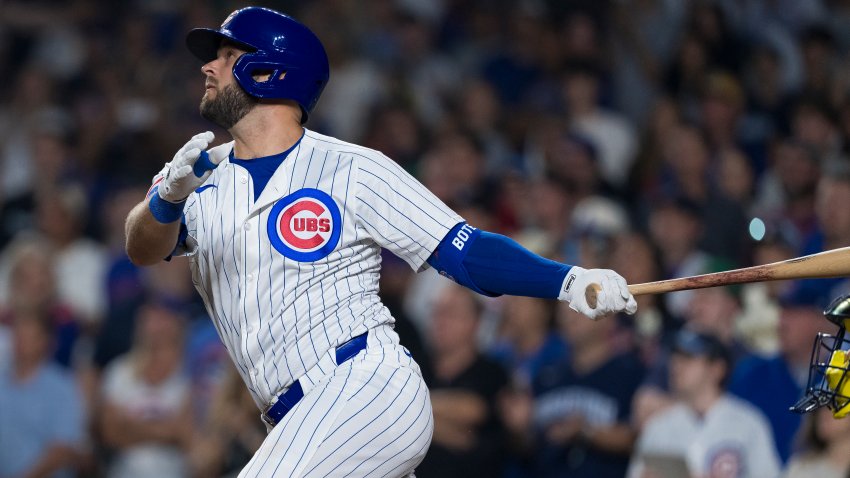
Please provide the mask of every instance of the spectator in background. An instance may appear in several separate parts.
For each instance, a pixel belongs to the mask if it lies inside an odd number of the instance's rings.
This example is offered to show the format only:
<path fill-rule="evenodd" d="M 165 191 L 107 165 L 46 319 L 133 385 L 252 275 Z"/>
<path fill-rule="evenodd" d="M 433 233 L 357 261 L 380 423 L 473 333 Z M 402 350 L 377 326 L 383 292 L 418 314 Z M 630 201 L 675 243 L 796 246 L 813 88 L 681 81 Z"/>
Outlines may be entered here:
<path fill-rule="evenodd" d="M 657 199 L 683 198 L 694 206 L 700 221 L 704 226 L 699 237 L 699 247 L 711 254 L 737 263 L 745 257 L 744 236 L 739 232 L 746 229 L 746 220 L 743 206 L 724 196 L 716 181 L 714 152 L 710 150 L 703 131 L 693 125 L 683 125 L 673 130 L 663 152 L 667 173 L 662 191 L 662 198 L 649 198 Z"/>
<path fill-rule="evenodd" d="M 427 316 L 424 324 L 414 323 L 406 311 L 404 305 L 404 296 L 415 274 L 411 270 L 404 261 L 388 251 L 383 251 L 381 259 L 381 275 L 379 281 L 379 293 L 382 303 L 388 308 L 395 319 L 394 329 L 420 367 L 424 380 L 429 384 L 433 375 L 431 369 L 432 361 L 423 336 L 427 333 L 428 324 L 430 320 Z M 468 219 L 468 216 L 462 216 Z"/>
<path fill-rule="evenodd" d="M 49 243 L 39 238 L 30 238 L 25 241 L 22 236 L 7 249 L 10 268 L 7 296 L 9 301 L 0 311 L 0 323 L 13 324 L 19 316 L 39 315 L 44 317 L 52 327 L 50 352 L 57 363 L 70 369 L 75 364 L 75 351 L 81 328 L 79 321 L 68 306 L 61 300 L 56 289 L 55 268 L 53 249 Z"/>
<path fill-rule="evenodd" d="M 743 209 L 749 207 L 754 192 L 755 174 L 753 163 L 741 150 L 734 148 L 728 148 L 719 152 L 718 156 L 717 179 L 718 193 L 725 198 L 733 202 Z M 744 252 L 749 252 L 747 248 L 742 248 Z"/>
<path fill-rule="evenodd" d="M 422 159 L 422 173 L 425 178 L 427 186 L 435 185 L 434 193 L 448 204 L 460 205 L 470 203 L 485 206 L 493 206 L 499 190 L 486 173 L 486 160 L 482 143 L 471 133 L 464 131 L 447 131 L 433 142 L 431 147 Z"/>
<path fill-rule="evenodd" d="M 610 254 L 610 267 L 621 272 L 628 281 L 635 284 L 660 280 L 660 253 L 646 235 L 638 232 L 628 232 L 617 236 L 614 240 Z M 658 360 L 662 336 L 674 326 L 672 319 L 664 306 L 661 296 L 655 294 L 637 295 L 638 310 L 631 320 L 637 352 L 644 364 L 648 366 Z"/>
<path fill-rule="evenodd" d="M 169 261 L 163 261 L 143 271 L 133 270 L 133 275 L 128 274 L 126 288 L 127 302 L 111 311 L 107 320 L 103 323 L 96 340 L 94 354 L 95 367 L 103 368 L 116 357 L 130 351 L 136 327 L 135 323 L 140 307 L 148 300 L 162 301 L 174 304 L 179 308 L 183 308 L 189 318 L 206 317 L 202 307 L 197 303 L 199 299 L 192 288 L 191 273 L 185 262 L 189 259 L 182 257 L 176 257 Z M 136 285 L 140 290 L 132 290 L 135 279 L 141 281 Z"/>
<path fill-rule="evenodd" d="M 698 117 L 699 99 L 704 79 L 710 68 L 710 55 L 707 44 L 692 29 L 686 28 L 678 41 L 677 50 L 673 59 L 667 66 L 664 81 L 664 89 L 676 102 L 681 110 L 683 118 L 688 121 L 693 121 Z"/>
<path fill-rule="evenodd" d="M 698 241 L 703 232 L 703 226 L 698 206 L 685 198 L 659 202 L 653 207 L 649 220 L 649 230 L 652 240 L 658 247 L 661 254 L 662 278 L 684 277 L 704 273 L 708 270 L 712 257 L 698 247 Z M 682 291 L 666 295 L 664 299 L 666 308 L 677 320 L 682 320 L 687 312 L 687 306 L 695 291 Z"/>
<path fill-rule="evenodd" d="M 714 335 L 682 330 L 674 339 L 670 370 L 671 389 L 680 402 L 650 419 L 640 434 L 628 474 L 629 478 L 651 477 L 662 471 L 653 469 L 653 455 L 679 456 L 685 463 L 692 476 L 730 476 L 756 478 L 774 478 L 779 476 L 780 464 L 771 436 L 771 429 L 765 417 L 752 406 L 725 393 L 725 386 L 731 367 L 730 350 Z"/>
<path fill-rule="evenodd" d="M 741 78 L 746 91 L 747 101 L 742 122 L 742 137 L 747 141 L 768 141 L 788 130 L 788 115 L 791 105 L 790 90 L 793 83 L 797 56 L 793 43 L 786 35 L 780 40 L 762 40 L 751 47 L 748 59 L 745 63 L 745 70 Z M 764 158 L 755 165 L 759 171 L 766 167 Z"/>
<path fill-rule="evenodd" d="M 34 192 L 33 185 L 38 174 L 33 156 L 33 139 L 40 128 L 43 132 L 46 126 L 62 125 L 67 119 L 63 110 L 55 101 L 58 88 L 55 80 L 41 68 L 35 65 L 20 68 L 14 75 L 10 90 L 14 91 L 0 109 L 0 166 L 0 202 L 18 200 Z"/>
<path fill-rule="evenodd" d="M 711 335 L 722 343 L 729 353 L 729 366 L 731 367 L 740 360 L 749 356 L 749 351 L 736 335 L 736 320 L 740 312 L 740 300 L 737 294 L 737 290 L 730 287 L 719 287 L 695 290 L 688 306 L 682 330 L 686 330 Z M 669 381 L 671 361 L 671 356 L 675 350 L 675 341 L 670 343 L 668 338 L 646 378 L 636 394 L 634 406 L 634 416 L 636 425 L 641 428 L 656 414 L 672 405 L 677 399 Z"/>
<path fill-rule="evenodd" d="M 769 159 L 770 169 L 763 174 L 757 183 L 757 192 L 752 208 L 756 214 L 767 218 L 781 225 L 784 221 L 791 225 L 793 234 L 789 236 L 790 241 L 799 245 L 804 237 L 812 233 L 816 227 L 815 204 L 815 193 L 821 172 L 820 157 L 814 147 L 800 141 L 791 139 L 784 139 L 779 141 L 772 147 Z"/>
<path fill-rule="evenodd" d="M 669 138 L 675 133 L 681 124 L 681 112 L 678 105 L 672 97 L 663 96 L 656 99 L 649 117 L 642 132 L 640 149 L 636 160 L 630 173 L 629 182 L 632 190 L 626 191 L 627 197 L 633 201 L 643 200 L 647 197 L 652 198 L 663 196 L 666 185 L 662 183 L 661 173 L 669 167 L 665 162 L 664 152 L 668 145 Z"/>
<path fill-rule="evenodd" d="M 106 276 L 107 254 L 103 245 L 83 235 L 86 224 L 88 207 L 85 193 L 80 185 L 71 185 L 58 188 L 39 197 L 37 204 L 37 217 L 38 229 L 51 244 L 55 251 L 57 290 L 59 296 L 86 325 L 92 327 L 100 322 L 105 312 L 106 302 Z"/>
<path fill-rule="evenodd" d="M 742 311 L 735 325 L 738 335 L 754 353 L 766 356 L 775 355 L 779 350 L 778 327 L 780 311 L 779 299 L 789 288 L 794 283 L 787 281 L 771 281 L 746 284 L 741 286 Z M 761 265 L 790 259 L 796 256 L 795 249 L 781 231 L 782 225 L 772 224 L 766 227 L 772 231 L 771 235 L 765 238 L 755 246 L 753 254 L 755 265 Z"/>
<path fill-rule="evenodd" d="M 767 357 L 752 356 L 737 364 L 729 382 L 729 392 L 753 404 L 765 414 L 771 425 L 776 448 L 783 463 L 787 461 L 793 451 L 793 438 L 799 428 L 801 416 L 787 411 L 802 395 L 807 379 L 811 355 L 812 339 L 818 332 L 833 331 L 834 325 L 823 319 L 822 306 L 805 297 L 791 293 L 781 298 L 781 309 L 778 326 L 779 352 L 775 355 Z"/>
<path fill-rule="evenodd" d="M 372 111 L 371 121 L 364 135 L 363 145 L 383 152 L 412 174 L 416 173 L 416 167 L 425 147 L 425 132 L 421 123 L 417 118 L 411 108 L 401 103 L 381 104 Z M 323 104 L 328 91 L 323 92 Z"/>
<path fill-rule="evenodd" d="M 64 131 L 65 127 L 52 121 L 48 121 L 33 130 L 28 137 L 29 143 L 31 166 L 36 173 L 32 179 L 32 183 L 26 191 L 5 201 L 0 200 L 0 249 L 21 231 L 36 228 L 36 210 L 37 198 L 58 188 L 72 177 L 76 167 L 69 143 L 69 135 Z"/>
<path fill-rule="evenodd" d="M 804 416 L 798 435 L 798 450 L 791 456 L 783 478 L 807 478 L 811 477 L 826 478 L 846 478 L 850 469 L 850 421 L 835 419 L 830 410 L 825 407 Z"/>
<path fill-rule="evenodd" d="M 82 397 L 70 374 L 51 362 L 54 329 L 49 319 L 34 309 L 17 316 L 11 327 L 12 341 L 12 361 L 8 364 L 0 364 L 0 477 L 44 477 L 71 478 L 83 452 L 86 436 L 84 405 Z"/>
<path fill-rule="evenodd" d="M 542 369 L 558 363 L 563 363 L 568 353 L 568 346 L 552 326 L 553 311 L 550 303 L 541 299 L 512 296 L 504 296 L 499 336 L 490 353 L 492 357 L 501 363 L 508 370 L 515 385 L 527 391 L 533 382 L 537 380 Z"/>
<path fill-rule="evenodd" d="M 530 477 L 623 477 L 636 435 L 630 424 L 632 397 L 643 375 L 643 369 L 638 359 L 629 351 L 618 350 L 614 341 L 618 320 L 587 321 L 567 307 L 559 307 L 557 318 L 560 331 L 570 347 L 570 354 L 567 361 L 541 370 L 533 386 L 533 401 L 530 408 L 524 405 L 522 397 L 515 397 L 517 403 L 506 403 L 508 413 L 514 413 L 509 409 L 515 406 L 520 410 L 529 408 L 527 416 L 513 416 L 508 420 L 514 434 L 531 434 L 527 440 L 533 463 Z"/>
<path fill-rule="evenodd" d="M 793 138 L 813 148 L 816 156 L 822 163 L 828 161 L 840 158 L 844 140 L 841 136 L 838 126 L 838 116 L 833 108 L 825 99 L 815 96 L 803 96 L 796 101 L 790 117 L 791 133 Z"/>
<path fill-rule="evenodd" d="M 576 133 L 569 133 L 553 139 L 548 146 L 545 157 L 547 174 L 562 181 L 571 191 L 577 201 L 600 194 L 615 198 L 617 193 L 603 177 L 597 148 L 591 139 Z"/>
<path fill-rule="evenodd" d="M 190 446 L 193 433 L 192 411 L 188 378 L 183 369 L 185 316 L 165 302 L 145 304 L 139 312 L 133 344 L 130 352 L 113 362 L 104 372 L 102 390 L 102 415 L 100 419 L 100 430 L 105 446 L 115 452 L 107 474 L 111 478 L 138 478 L 154 476 L 165 478 L 189 477 L 190 473 L 186 453 Z"/>
<path fill-rule="evenodd" d="M 563 75 L 563 94 L 567 109 L 570 127 L 577 133 L 590 139 L 598 153 L 599 169 L 604 180 L 619 189 L 624 189 L 627 176 L 636 157 L 638 143 L 636 134 L 632 126 L 625 117 L 614 111 L 602 108 L 599 103 L 601 72 L 595 63 L 584 61 L 565 64 Z"/>
<path fill-rule="evenodd" d="M 836 206 L 850 202 L 850 160 L 845 158 L 829 161 L 823 168 L 823 173 L 817 185 L 815 208 L 817 227 L 804 241 L 800 255 L 807 255 L 850 245 L 850 209 Z M 850 287 L 850 281 L 845 278 L 833 278 L 831 279 L 810 279 L 800 280 L 797 284 L 795 293 L 811 301 L 824 305 L 828 304 L 832 298 L 846 292 Z"/>
<path fill-rule="evenodd" d="M 800 43 L 804 65 L 804 83 L 802 87 L 802 92 L 807 95 L 825 100 L 831 99 L 832 87 L 835 83 L 837 70 L 836 60 L 837 46 L 834 36 L 824 25 L 813 24 L 800 33 Z"/>
<path fill-rule="evenodd" d="M 93 363 L 97 369 L 101 369 L 116 356 L 124 353 L 129 349 L 136 312 L 144 300 L 146 292 L 142 270 L 131 263 L 124 250 L 125 239 L 124 220 L 127 214 L 137 202 L 139 197 L 145 194 L 147 187 L 131 186 L 116 188 L 109 194 L 100 222 L 104 230 L 106 247 L 108 255 L 106 271 L 106 294 L 107 306 L 105 315 L 99 326 L 94 346 Z"/>
<path fill-rule="evenodd" d="M 518 234 L 518 242 L 531 245 L 548 257 L 553 257 L 565 260 L 567 242 L 570 231 L 570 218 L 575 205 L 575 198 L 564 182 L 548 175 L 531 183 L 526 189 L 528 193 L 526 197 L 527 205 L 520 211 L 520 215 L 525 219 L 522 229 Z"/>
<path fill-rule="evenodd" d="M 257 419 L 257 408 L 250 394 L 245 387 L 235 367 L 231 364 L 227 369 L 224 377 L 215 392 L 209 412 L 200 427 L 190 454 L 194 478 L 236 478 L 266 437 L 266 429 L 264 423 Z"/>
<path fill-rule="evenodd" d="M 481 302 L 468 290 L 452 284 L 442 290 L 432 310 L 431 339 L 434 378 L 429 385 L 434 416 L 434 431 L 432 444 L 423 462 L 417 467 L 416 475 L 425 478 L 467 478 L 471 476 L 499 476 L 504 458 L 504 430 L 495 409 L 494 398 L 507 386 L 508 378 L 504 369 L 495 362 L 483 356 L 476 345 L 476 336 L 482 310 Z"/>
<path fill-rule="evenodd" d="M 322 101 L 317 106 L 313 114 L 316 121 L 330 134 L 348 141 L 357 141 L 365 136 L 368 140 L 370 135 L 379 132 L 373 129 L 371 133 L 365 130 L 370 122 L 381 121 L 382 112 L 377 112 L 374 106 L 386 102 L 388 93 L 392 91 L 388 72 L 374 62 L 354 53 L 357 45 L 350 28 L 339 28 L 347 23 L 340 17 L 337 24 L 332 27 L 319 23 L 320 27 L 337 29 L 336 34 L 325 34 L 320 28 L 316 33 L 322 38 L 329 60 L 333 66 L 335 81 L 329 82 L 323 93 Z M 322 17 L 326 23 L 328 18 L 345 13 L 336 11 Z M 394 152 L 394 148 L 386 150 L 389 157 L 394 157 L 389 153 Z"/>
<path fill-rule="evenodd" d="M 701 128 L 705 133 L 706 143 L 710 151 L 715 154 L 721 151 L 742 146 L 740 135 L 740 122 L 743 111 L 745 99 L 743 88 L 738 81 L 735 75 L 724 71 L 717 70 L 709 73 L 705 79 L 700 108 L 700 118 Z"/>
<path fill-rule="evenodd" d="M 513 168 L 522 168 L 521 158 L 516 156 L 512 151 L 507 139 L 502 131 L 506 113 L 492 85 L 479 78 L 475 78 L 464 85 L 457 109 L 456 115 L 468 130 L 482 143 L 487 163 L 487 173 L 505 174 Z M 396 157 L 388 153 L 388 157 Z M 383 151 L 380 147 L 375 149 Z"/>

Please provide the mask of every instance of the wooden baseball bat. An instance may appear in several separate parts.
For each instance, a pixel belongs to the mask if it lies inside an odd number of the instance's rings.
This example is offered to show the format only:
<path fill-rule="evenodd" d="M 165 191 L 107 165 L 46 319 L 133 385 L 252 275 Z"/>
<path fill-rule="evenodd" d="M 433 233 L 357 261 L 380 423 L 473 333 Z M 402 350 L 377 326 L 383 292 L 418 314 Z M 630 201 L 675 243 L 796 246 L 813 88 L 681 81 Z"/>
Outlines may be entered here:
<path fill-rule="evenodd" d="M 714 273 L 629 285 L 629 290 L 634 296 L 730 285 L 766 281 L 821 278 L 832 278 L 850 276 L 850 247 L 844 247 L 810 255 L 762 265 Z M 597 295 L 601 288 L 598 284 L 591 284 L 586 288 L 585 295 L 591 309 L 596 307 Z"/>

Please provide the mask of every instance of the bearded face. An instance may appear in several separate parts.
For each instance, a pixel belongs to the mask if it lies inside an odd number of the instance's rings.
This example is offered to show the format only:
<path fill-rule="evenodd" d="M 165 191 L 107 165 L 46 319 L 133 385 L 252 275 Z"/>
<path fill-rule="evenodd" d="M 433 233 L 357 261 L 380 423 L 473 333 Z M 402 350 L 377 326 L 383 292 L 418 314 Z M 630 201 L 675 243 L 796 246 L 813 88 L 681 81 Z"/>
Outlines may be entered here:
<path fill-rule="evenodd" d="M 200 113 L 202 117 L 226 129 L 230 129 L 237 123 L 258 104 L 258 100 L 251 96 L 235 83 L 232 83 L 217 91 L 219 93 L 210 99 L 208 94 L 203 97 L 200 104 Z"/>

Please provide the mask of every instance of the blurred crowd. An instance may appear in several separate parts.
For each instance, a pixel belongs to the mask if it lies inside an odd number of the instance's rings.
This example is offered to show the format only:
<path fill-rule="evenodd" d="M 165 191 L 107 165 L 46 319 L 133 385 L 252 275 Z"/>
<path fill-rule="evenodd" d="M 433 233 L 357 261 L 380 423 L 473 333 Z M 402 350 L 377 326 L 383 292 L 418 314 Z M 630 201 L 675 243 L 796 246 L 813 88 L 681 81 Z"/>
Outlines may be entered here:
<path fill-rule="evenodd" d="M 537 253 L 571 264 L 615 269 L 632 284 L 755 265 L 850 245 L 850 0 L 282 0 L 256 2 L 294 15 L 316 30 L 331 60 L 331 80 L 307 128 L 382 151 L 407 169 L 474 226 L 510 236 Z M 149 187 L 150 179 L 190 136 L 213 127 L 197 114 L 204 76 L 182 42 L 189 27 L 219 25 L 229 12 L 246 4 L 225 0 L 7 0 L 0 4 L 0 343 L 0 477 L 234 477 L 266 435 L 255 408 L 194 291 L 185 259 L 178 258 L 142 271 L 124 255 L 124 217 Z M 805 387 L 813 339 L 817 331 L 834 331 L 820 313 L 830 300 L 850 290 L 844 279 L 753 284 L 638 298 L 638 314 L 593 322 L 552 301 L 511 297 L 482 299 L 429 271 L 417 274 L 389 253 L 384 258 L 380 295 L 398 320 L 396 328 L 422 367 L 431 390 L 435 424 L 432 450 L 417 471 L 419 477 L 647 477 L 685 468 L 699 477 L 846 477 L 850 468 L 850 423 L 820 412 L 803 417 L 788 412 Z M 217 143 L 229 140 L 226 132 L 216 129 Z"/>

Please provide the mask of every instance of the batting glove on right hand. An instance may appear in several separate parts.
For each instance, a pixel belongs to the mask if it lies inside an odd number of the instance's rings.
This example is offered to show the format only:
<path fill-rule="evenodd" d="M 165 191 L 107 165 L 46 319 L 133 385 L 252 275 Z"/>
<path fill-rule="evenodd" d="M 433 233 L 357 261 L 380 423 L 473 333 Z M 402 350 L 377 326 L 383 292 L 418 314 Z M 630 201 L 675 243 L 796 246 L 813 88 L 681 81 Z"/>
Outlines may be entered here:
<path fill-rule="evenodd" d="M 625 279 L 613 270 L 605 269 L 585 269 L 574 265 L 568 273 L 563 284 L 559 299 L 568 301 L 570 308 L 594 320 L 609 314 L 617 312 L 625 312 L 629 314 L 634 314 L 638 308 L 633 296 L 629 291 Z M 594 284 L 598 286 L 596 297 L 596 305 L 593 309 L 587 302 L 586 289 Z"/>
<path fill-rule="evenodd" d="M 193 136 L 175 155 L 171 162 L 167 163 L 165 168 L 164 177 L 158 189 L 159 196 L 163 199 L 172 203 L 179 203 L 186 200 L 189 195 L 206 181 L 217 166 L 230 153 L 230 148 L 220 146 L 206 151 L 207 146 L 214 140 L 213 132 L 208 131 Z"/>

